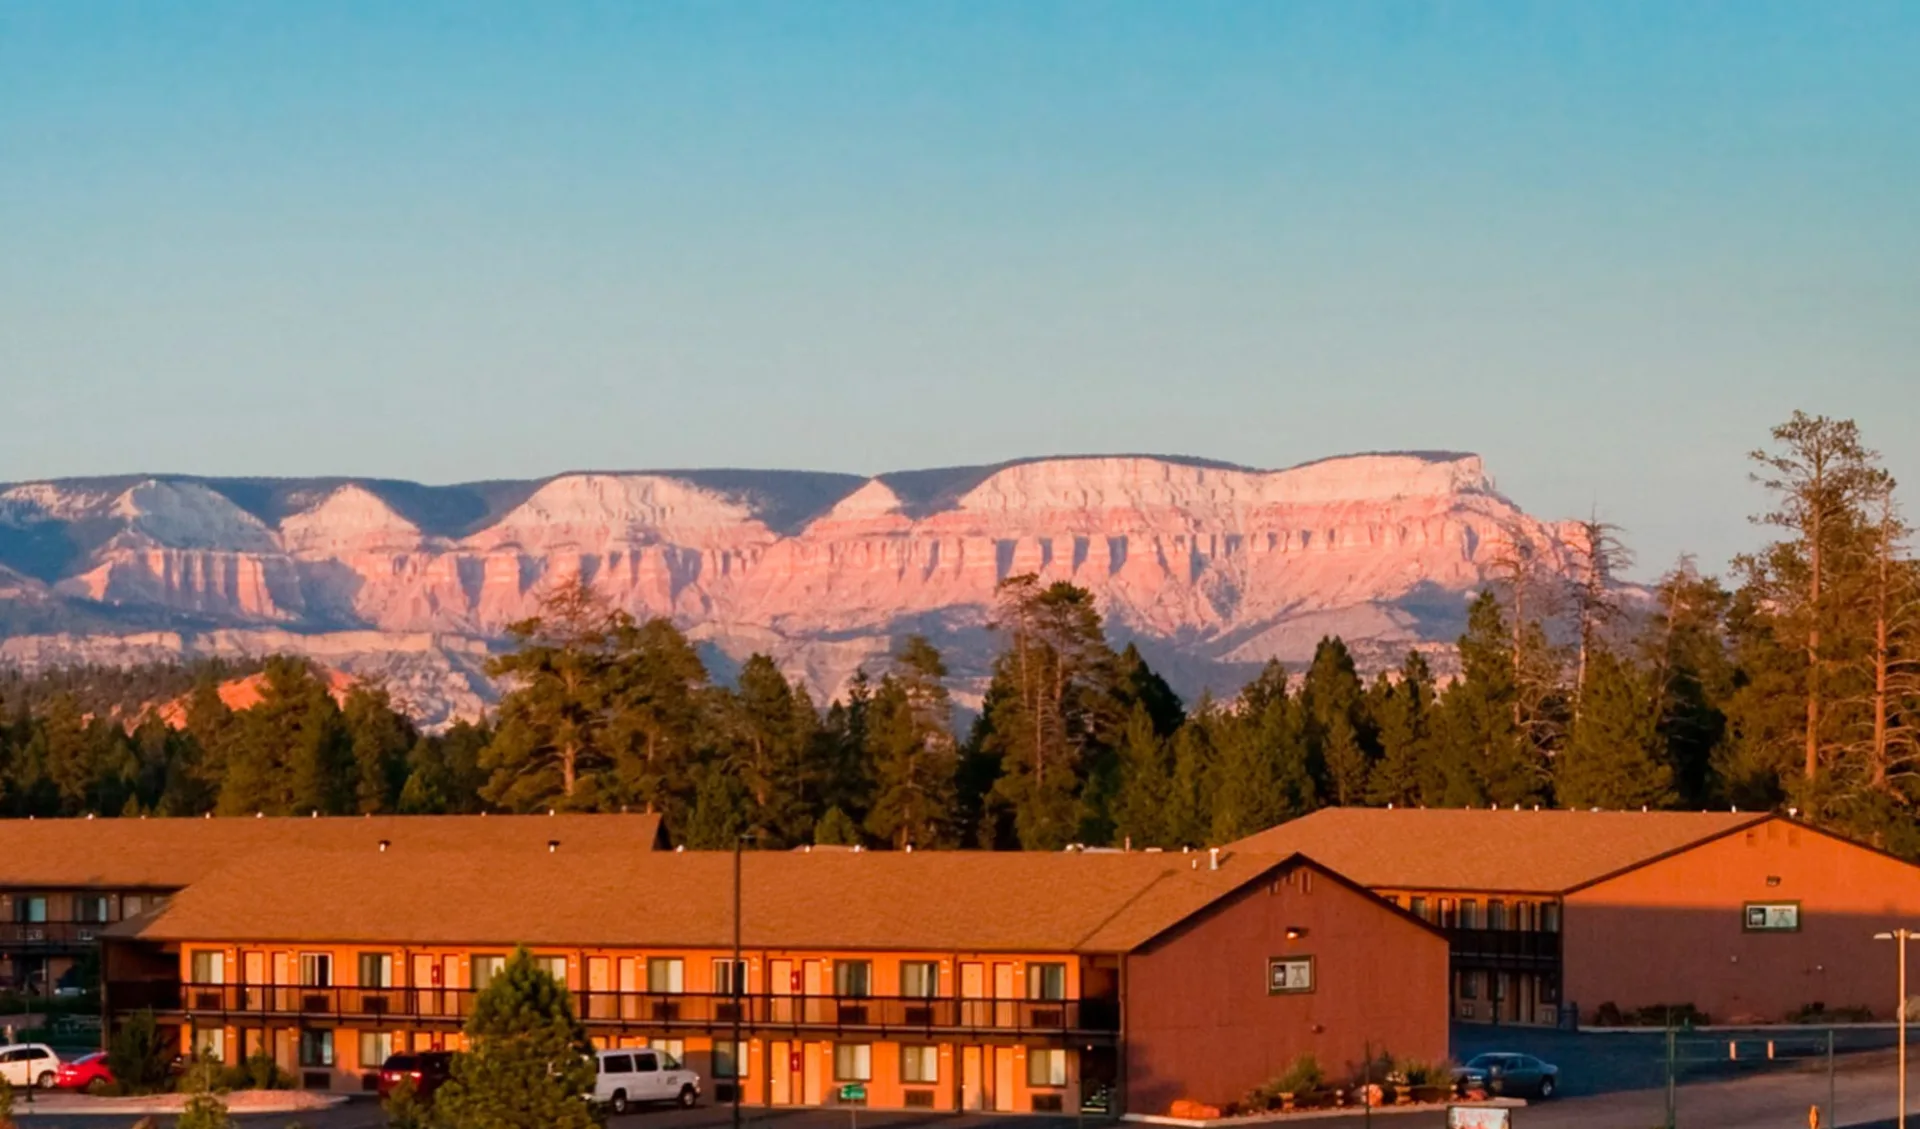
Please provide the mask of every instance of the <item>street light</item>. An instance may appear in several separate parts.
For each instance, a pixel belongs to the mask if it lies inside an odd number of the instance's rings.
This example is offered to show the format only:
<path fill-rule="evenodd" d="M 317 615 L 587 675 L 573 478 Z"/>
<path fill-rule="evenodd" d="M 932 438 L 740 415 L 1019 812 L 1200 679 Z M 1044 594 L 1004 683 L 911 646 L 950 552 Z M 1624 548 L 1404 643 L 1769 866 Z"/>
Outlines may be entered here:
<path fill-rule="evenodd" d="M 732 892 L 733 955 L 729 977 L 732 1008 L 731 1129 L 740 1129 L 743 1078 L 742 1011 L 744 1007 L 745 977 L 742 955 L 742 853 L 744 844 L 753 836 L 751 832 L 737 834 L 733 845 Z"/>
<path fill-rule="evenodd" d="M 1874 940 L 1898 941 L 1898 1102 L 1897 1129 L 1905 1129 L 1907 1105 L 1907 975 L 1906 946 L 1915 931 L 1903 926 L 1887 932 L 1875 933 Z"/>

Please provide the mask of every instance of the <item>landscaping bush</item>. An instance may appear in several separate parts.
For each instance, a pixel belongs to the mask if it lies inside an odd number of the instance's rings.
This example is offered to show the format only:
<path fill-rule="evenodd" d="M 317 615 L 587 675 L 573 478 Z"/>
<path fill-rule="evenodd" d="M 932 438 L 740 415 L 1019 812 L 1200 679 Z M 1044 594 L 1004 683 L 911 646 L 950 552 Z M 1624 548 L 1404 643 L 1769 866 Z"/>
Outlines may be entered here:
<path fill-rule="evenodd" d="M 226 1090 L 272 1090 L 289 1089 L 293 1086 L 291 1077 L 281 1070 L 269 1052 L 262 1048 L 257 1050 L 242 1063 L 224 1070 L 221 1082 Z"/>
<path fill-rule="evenodd" d="M 1614 1001 L 1607 1001 L 1596 1008 L 1593 1026 L 1606 1027 L 1665 1027 L 1669 1025 L 1686 1028 L 1708 1025 L 1710 1017 L 1690 1003 L 1649 1005 L 1630 1011 L 1623 1011 Z"/>
<path fill-rule="evenodd" d="M 1818 1001 L 1805 1005 L 1786 1016 L 1786 1022 L 1800 1024 L 1830 1024 L 1871 1022 L 1873 1018 L 1872 1009 L 1862 1006 L 1844 1007 L 1828 1010 L 1824 1002 Z"/>
<path fill-rule="evenodd" d="M 149 1094 L 166 1088 L 170 1080 L 171 1048 L 161 1039 L 151 1011 L 140 1011 L 129 1017 L 113 1034 L 108 1047 L 108 1065 L 120 1092 L 128 1094 Z"/>
<path fill-rule="evenodd" d="M 14 1119 L 14 1097 L 12 1085 L 4 1078 L 0 1078 L 0 1129 L 16 1129 L 16 1123 Z"/>

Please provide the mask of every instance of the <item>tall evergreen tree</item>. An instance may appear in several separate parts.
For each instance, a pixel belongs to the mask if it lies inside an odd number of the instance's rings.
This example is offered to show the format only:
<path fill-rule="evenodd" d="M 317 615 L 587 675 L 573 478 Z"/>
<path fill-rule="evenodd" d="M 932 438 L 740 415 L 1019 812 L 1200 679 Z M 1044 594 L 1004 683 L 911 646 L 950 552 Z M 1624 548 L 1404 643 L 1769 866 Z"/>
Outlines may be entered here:
<path fill-rule="evenodd" d="M 955 838 L 958 756 L 952 733 L 952 707 L 944 681 L 948 671 L 939 653 L 923 636 L 913 635 L 906 640 L 867 708 L 864 729 L 878 790 L 866 824 L 868 831 L 898 847 L 949 845 Z"/>
<path fill-rule="evenodd" d="M 1419 651 L 1409 651 L 1395 680 L 1382 675 L 1369 696 L 1382 753 L 1369 778 L 1368 801 L 1375 805 L 1413 806 L 1435 805 L 1445 801 L 1446 778 L 1437 760 L 1432 731 L 1437 707 L 1437 689 L 1429 663 Z"/>
<path fill-rule="evenodd" d="M 1369 734 L 1362 734 L 1361 703 L 1364 692 L 1352 655 L 1340 638 L 1322 638 L 1302 685 L 1300 701 L 1308 761 L 1323 781 L 1320 792 L 1326 803 L 1345 806 L 1364 803 L 1375 755 Z"/>
<path fill-rule="evenodd" d="M 593 1046 L 576 1014 L 569 991 L 534 962 L 525 947 L 517 948 L 478 997 L 465 1028 L 468 1050 L 455 1058 L 452 1076 L 436 1093 L 435 1107 L 440 1120 L 459 1129 L 593 1129 L 598 1121 L 584 1097 L 594 1086 Z"/>
<path fill-rule="evenodd" d="M 1665 807 L 1674 803 L 1673 772 L 1661 749 L 1655 702 L 1644 674 L 1610 651 L 1595 648 L 1588 656 L 1587 681 L 1569 743 L 1554 762 L 1554 789 L 1561 805 L 1572 808 L 1595 807 L 1610 810 L 1630 810 L 1642 807 Z"/>
<path fill-rule="evenodd" d="M 611 763 L 612 749 L 607 729 L 615 685 L 613 671 L 618 640 L 632 629 L 631 617 L 607 607 L 582 581 L 556 588 L 543 601 L 539 615 L 507 626 L 514 649 L 489 661 L 488 673 L 508 687 L 498 707 L 498 724 L 485 761 L 490 774 L 485 797 L 491 803 L 510 810 L 535 810 L 548 807 L 593 808 L 600 800 L 601 773 Z"/>
<path fill-rule="evenodd" d="M 1132 710 L 1120 749 L 1121 785 L 1114 807 L 1115 836 L 1132 848 L 1180 846 L 1173 819 L 1173 767 L 1169 745 L 1158 733 L 1149 707 L 1137 701 Z"/>

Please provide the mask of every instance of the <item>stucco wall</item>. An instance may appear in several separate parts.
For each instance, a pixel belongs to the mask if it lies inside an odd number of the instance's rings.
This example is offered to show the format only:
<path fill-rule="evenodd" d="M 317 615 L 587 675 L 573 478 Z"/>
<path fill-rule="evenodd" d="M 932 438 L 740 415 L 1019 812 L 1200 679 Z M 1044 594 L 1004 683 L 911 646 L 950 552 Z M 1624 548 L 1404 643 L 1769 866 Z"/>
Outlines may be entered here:
<path fill-rule="evenodd" d="M 1920 868 L 1781 819 L 1708 843 L 1567 896 L 1564 915 L 1565 999 L 1578 1005 L 1587 1022 L 1605 1001 L 1627 1009 L 1659 1004 L 1694 1004 L 1719 1022 L 1772 1021 L 1816 1000 L 1833 1007 L 1865 1005 L 1883 1019 L 1895 1011 L 1895 946 L 1871 940 L 1873 933 L 1901 924 L 1920 924 Z M 1799 932 L 1759 933 L 1744 930 L 1743 907 L 1752 902 L 1800 902 Z"/>
<path fill-rule="evenodd" d="M 1359 1069 L 1369 1042 L 1374 1052 L 1437 1061 L 1448 1054 L 1448 947 L 1445 940 L 1374 899 L 1304 866 L 1286 879 L 1258 883 L 1128 958 L 1126 994 L 1126 1108 L 1133 1113 L 1162 1113 L 1180 1097 L 1221 1105 L 1282 1073 L 1299 1055 L 1312 1053 L 1331 1077 Z M 1303 954 L 1315 957 L 1316 987 L 1312 993 L 1269 995 L 1266 978 L 1268 957 Z M 1285 937 L 1290 926 L 1304 931 L 1296 941 Z"/>

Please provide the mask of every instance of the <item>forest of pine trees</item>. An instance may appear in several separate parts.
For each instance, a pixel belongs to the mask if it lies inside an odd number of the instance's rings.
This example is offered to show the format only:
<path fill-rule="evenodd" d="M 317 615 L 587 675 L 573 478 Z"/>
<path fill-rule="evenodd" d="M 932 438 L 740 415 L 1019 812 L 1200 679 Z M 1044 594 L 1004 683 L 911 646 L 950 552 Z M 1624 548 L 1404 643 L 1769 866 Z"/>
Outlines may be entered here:
<path fill-rule="evenodd" d="M 1026 575 L 1003 581 L 993 623 L 1002 643 L 979 714 L 958 734 L 941 654 L 916 635 L 824 709 L 763 654 L 748 659 L 731 687 L 714 684 L 689 640 L 668 621 L 637 622 L 575 588 L 556 591 L 539 617 L 511 627 L 513 647 L 493 663 L 508 692 L 487 722 L 421 735 L 377 685 L 359 685 L 338 700 L 316 672 L 294 658 L 264 661 L 259 704 L 235 712 L 216 692 L 233 667 L 86 669 L 0 678 L 0 812 L 11 815 L 649 810 L 664 814 L 672 839 L 694 848 L 728 847 L 742 834 L 763 849 L 805 844 L 1056 849 L 1072 844 L 1178 847 L 1223 843 L 1324 805 L 1787 809 L 1909 857 L 1919 857 L 1920 584 L 1892 481 L 1853 423 L 1795 414 L 1752 459 L 1770 505 L 1757 519 L 1773 539 L 1717 579 L 1683 560 L 1644 588 L 1619 582 L 1631 562 L 1618 530 L 1598 520 L 1576 523 L 1565 547 L 1574 575 L 1545 570 L 1546 551 L 1516 535 L 1496 550 L 1494 580 L 1471 601 L 1455 676 L 1442 680 L 1422 652 L 1367 680 L 1341 639 L 1324 639 L 1304 672 L 1271 663 L 1232 698 L 1183 703 L 1132 645 L 1116 650 L 1088 591 Z M 138 706 L 185 696 L 184 724 L 172 728 Z"/>

